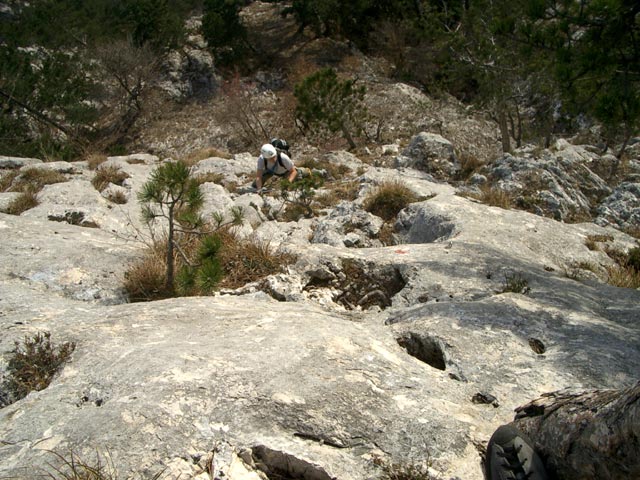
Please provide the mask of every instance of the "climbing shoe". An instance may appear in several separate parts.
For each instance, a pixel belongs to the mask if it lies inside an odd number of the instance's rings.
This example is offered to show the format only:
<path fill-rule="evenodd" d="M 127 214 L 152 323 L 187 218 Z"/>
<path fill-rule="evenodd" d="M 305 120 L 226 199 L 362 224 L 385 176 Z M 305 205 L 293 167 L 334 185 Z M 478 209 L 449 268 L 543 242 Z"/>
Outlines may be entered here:
<path fill-rule="evenodd" d="M 511 425 L 503 425 L 494 432 L 487 446 L 486 465 L 487 480 L 549 480 L 541 459 L 534 449 L 533 443 L 527 436 Z"/>

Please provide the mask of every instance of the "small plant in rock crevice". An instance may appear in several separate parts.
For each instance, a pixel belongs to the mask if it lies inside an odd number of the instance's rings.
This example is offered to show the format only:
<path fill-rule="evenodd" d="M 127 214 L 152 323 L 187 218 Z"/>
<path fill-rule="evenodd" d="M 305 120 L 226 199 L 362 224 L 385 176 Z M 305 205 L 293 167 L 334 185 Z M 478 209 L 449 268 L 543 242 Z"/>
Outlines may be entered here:
<path fill-rule="evenodd" d="M 53 461 L 47 463 L 47 472 L 43 475 L 52 480 L 118 480 L 119 476 L 114 461 L 108 453 L 103 455 L 96 449 L 95 458 L 89 459 L 80 455 L 72 450 L 68 452 L 62 453 L 55 451 L 48 451 L 57 458 Z M 165 471 L 164 469 L 149 478 L 152 480 L 159 480 L 164 475 Z"/>
<path fill-rule="evenodd" d="M 33 191 L 27 191 L 25 192 L 21 192 L 19 196 L 12 200 L 6 208 L 5 212 L 12 215 L 19 215 L 25 211 L 35 207 L 40 203 L 37 198 L 37 194 Z"/>
<path fill-rule="evenodd" d="M 631 288 L 635 289 L 640 288 L 640 247 L 635 247 L 626 252 L 616 250 L 609 248 L 605 250 L 609 257 L 615 261 L 616 265 L 607 267 L 607 282 L 612 285 L 623 288 Z"/>
<path fill-rule="evenodd" d="M 115 166 L 103 166 L 98 168 L 91 182 L 96 189 L 101 192 L 111 183 L 117 185 L 122 186 L 124 181 L 130 176 Z"/>
<path fill-rule="evenodd" d="M 2 176 L 0 180 L 0 192 L 20 192 L 26 194 L 35 196 L 39 192 L 47 185 L 69 181 L 64 175 L 56 171 L 32 167 L 19 171 L 12 171 Z"/>
<path fill-rule="evenodd" d="M 291 221 L 296 221 L 301 217 L 311 218 L 315 214 L 313 206 L 316 190 L 323 185 L 323 179 L 318 174 L 312 174 L 299 179 L 297 177 L 292 183 L 285 179 L 281 181 L 280 188 L 280 196 L 287 206 L 285 213 L 286 220 Z"/>
<path fill-rule="evenodd" d="M 25 337 L 23 343 L 16 342 L 8 361 L 8 377 L 5 383 L 5 387 L 15 401 L 23 398 L 32 391 L 42 390 L 48 386 L 55 375 L 70 357 L 75 348 L 75 342 L 66 342 L 54 347 L 51 341 L 51 333 L 37 333 L 31 337 Z"/>
<path fill-rule="evenodd" d="M 427 455 L 427 462 L 422 464 L 408 463 L 399 463 L 386 461 L 378 457 L 373 458 L 373 464 L 381 469 L 381 473 L 380 480 L 436 480 L 429 470 L 430 462 Z"/>
<path fill-rule="evenodd" d="M 520 273 L 515 273 L 511 274 L 505 274 L 503 289 L 499 293 L 509 293 L 528 294 L 531 289 L 528 280 Z"/>

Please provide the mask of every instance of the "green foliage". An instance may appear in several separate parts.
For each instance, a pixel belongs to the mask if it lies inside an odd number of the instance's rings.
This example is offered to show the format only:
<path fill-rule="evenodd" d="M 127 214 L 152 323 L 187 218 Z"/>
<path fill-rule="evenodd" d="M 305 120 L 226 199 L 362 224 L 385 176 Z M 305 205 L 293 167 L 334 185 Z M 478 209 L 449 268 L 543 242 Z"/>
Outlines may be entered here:
<path fill-rule="evenodd" d="M 176 162 L 167 162 L 158 167 L 151 173 L 149 181 L 144 184 L 138 195 L 139 200 L 143 204 L 142 213 L 145 219 L 150 225 L 158 218 L 164 218 L 168 224 L 166 256 L 166 270 L 165 291 L 171 294 L 174 290 L 174 272 L 175 268 L 174 249 L 176 242 L 176 223 L 180 221 L 193 225 L 200 222 L 196 212 L 201 208 L 203 201 L 203 195 L 196 180 L 191 175 L 189 167 L 182 161 Z"/>
<path fill-rule="evenodd" d="M 26 396 L 29 392 L 42 390 L 48 386 L 54 376 L 68 359 L 75 348 L 75 343 L 67 342 L 56 347 L 51 343 L 50 332 L 34 334 L 31 338 L 25 337 L 23 343 L 16 342 L 8 362 L 8 376 L 6 387 L 16 401 Z"/>
<path fill-rule="evenodd" d="M 241 4 L 240 0 L 205 0 L 203 7 L 202 33 L 210 48 L 216 56 L 217 62 L 227 65 L 239 61 L 247 54 L 248 47 L 246 30 L 241 22 L 239 14 Z"/>
<path fill-rule="evenodd" d="M 289 212 L 289 216 L 293 216 L 297 217 L 298 212 L 308 218 L 312 217 L 314 213 L 312 205 L 315 195 L 315 190 L 321 187 L 324 181 L 320 175 L 315 174 L 311 174 L 303 177 L 297 177 L 292 183 L 285 179 L 281 180 L 281 197 L 288 205 L 287 211 Z M 290 220 L 297 220 L 297 218 L 290 218 Z"/>
<path fill-rule="evenodd" d="M 294 93 L 297 100 L 296 113 L 297 120 L 307 129 L 317 126 L 328 129 L 332 133 L 341 132 L 352 148 L 357 148 L 353 137 L 361 132 L 367 116 L 367 111 L 363 101 L 366 91 L 364 86 L 356 86 L 356 79 L 339 80 L 336 71 L 330 68 L 325 68 L 307 77 L 301 82 L 295 86 Z"/>
<path fill-rule="evenodd" d="M 418 196 L 410 189 L 400 182 L 395 181 L 393 182 L 386 182 L 382 184 L 366 197 L 363 205 L 365 210 L 384 219 L 385 221 L 389 221 L 395 218 L 399 212 L 410 204 L 419 200 Z"/>
<path fill-rule="evenodd" d="M 219 236 L 214 234 L 206 236 L 200 239 L 197 251 L 197 255 L 194 262 L 190 264 L 185 264 L 180 270 L 178 277 L 179 292 L 184 295 L 195 294 L 210 294 L 223 277 L 224 273 L 218 255 L 219 251 L 222 246 L 222 242 Z"/>
<path fill-rule="evenodd" d="M 97 137 L 111 132 L 113 125 L 105 132 L 105 122 L 112 122 L 117 119 L 116 128 L 130 127 L 137 117 L 132 117 L 126 109 L 121 113 L 122 119 L 110 114 L 106 107 L 117 109 L 118 99 L 110 98 L 112 85 L 119 85 L 127 90 L 127 101 L 136 103 L 138 111 L 140 93 L 149 83 L 149 77 L 140 82 L 127 83 L 130 79 L 104 65 L 109 56 L 98 58 L 99 52 L 109 46 L 127 41 L 150 57 L 147 47 L 156 52 L 164 52 L 166 48 L 178 45 L 183 35 L 183 24 L 187 14 L 198 4 L 198 0 L 42 0 L 35 2 L 17 2 L 13 7 L 14 15 L 0 23 L 0 148 L 3 154 L 71 159 L 79 155 L 86 143 L 94 143 Z M 123 64 L 122 55 L 114 61 Z M 128 49 L 124 54 L 132 57 Z"/>
<path fill-rule="evenodd" d="M 576 2 L 565 0 L 553 2 L 553 9 L 549 8 L 550 3 L 537 0 L 532 5 L 521 27 L 521 32 L 530 44 L 555 53 L 551 56 L 547 56 L 548 62 L 547 66 L 552 67 L 564 98 L 575 114 L 588 113 L 603 123 L 607 129 L 609 139 L 619 138 L 626 142 L 633 133 L 638 131 L 640 119 L 640 51 L 637 47 L 637 39 L 640 34 L 640 3 L 623 0 L 597 0 L 585 2 Z"/>

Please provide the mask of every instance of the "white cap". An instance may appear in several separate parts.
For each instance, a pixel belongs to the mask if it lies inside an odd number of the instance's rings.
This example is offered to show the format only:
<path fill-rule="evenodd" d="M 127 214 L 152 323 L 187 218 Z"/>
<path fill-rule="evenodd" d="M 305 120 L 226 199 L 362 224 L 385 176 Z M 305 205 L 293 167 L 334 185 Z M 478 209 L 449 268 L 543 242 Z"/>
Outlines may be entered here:
<path fill-rule="evenodd" d="M 277 155 L 277 152 L 274 146 L 270 144 L 264 144 L 261 148 L 261 154 L 263 158 L 271 158 Z"/>

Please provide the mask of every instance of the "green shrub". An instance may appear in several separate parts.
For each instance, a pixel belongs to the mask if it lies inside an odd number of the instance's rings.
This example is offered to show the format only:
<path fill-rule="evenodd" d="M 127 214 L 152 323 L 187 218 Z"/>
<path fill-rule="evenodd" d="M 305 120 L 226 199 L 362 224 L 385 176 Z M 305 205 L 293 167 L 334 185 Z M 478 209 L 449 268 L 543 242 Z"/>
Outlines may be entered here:
<path fill-rule="evenodd" d="M 45 333 L 38 333 L 31 337 L 25 337 L 23 344 L 16 342 L 8 363 L 8 373 L 7 388 L 16 401 L 26 396 L 32 391 L 40 391 L 47 387 L 54 376 L 68 359 L 75 348 L 75 344 L 67 341 L 56 348 L 51 342 L 50 333 Z"/>
<path fill-rule="evenodd" d="M 314 216 L 315 212 L 312 204 L 314 200 L 316 189 L 322 186 L 324 180 L 318 175 L 313 174 L 300 178 L 296 178 L 292 183 L 285 179 L 280 182 L 280 195 L 287 206 L 286 216 L 289 221 L 296 221 L 302 217 L 310 218 Z"/>
<path fill-rule="evenodd" d="M 399 212 L 410 204 L 419 201 L 419 197 L 410 189 L 398 181 L 384 183 L 379 186 L 365 198 L 364 205 L 364 209 L 369 212 L 380 217 L 386 221 L 389 221 L 396 217 Z"/>
<path fill-rule="evenodd" d="M 355 79 L 339 80 L 336 71 L 331 68 L 324 68 L 307 77 L 294 87 L 294 94 L 297 100 L 296 117 L 307 130 L 315 126 L 326 129 L 330 132 L 335 133 L 340 132 L 348 142 L 351 149 L 357 148 L 354 137 L 360 134 L 367 118 L 367 111 L 363 100 L 367 89 L 363 86 L 357 87 Z"/>
<path fill-rule="evenodd" d="M 96 189 L 101 192 L 111 183 L 117 185 L 122 186 L 125 180 L 130 177 L 127 173 L 120 170 L 119 167 L 113 166 L 107 166 L 98 168 L 91 182 Z"/>

